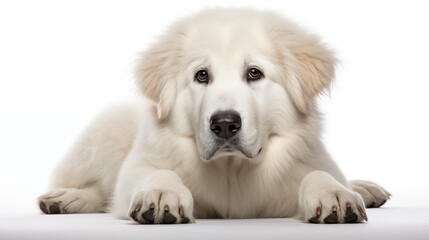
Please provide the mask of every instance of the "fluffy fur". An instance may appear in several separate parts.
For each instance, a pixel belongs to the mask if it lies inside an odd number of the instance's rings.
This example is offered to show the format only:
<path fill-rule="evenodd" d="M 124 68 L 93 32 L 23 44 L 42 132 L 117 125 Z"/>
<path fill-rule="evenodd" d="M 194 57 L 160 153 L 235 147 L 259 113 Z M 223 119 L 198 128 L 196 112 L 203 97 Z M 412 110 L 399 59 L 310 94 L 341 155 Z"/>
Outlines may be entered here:
<path fill-rule="evenodd" d="M 375 183 L 363 181 L 348 182 L 326 151 L 320 139 L 320 118 L 314 98 L 329 87 L 334 76 L 336 59 L 333 53 L 314 35 L 276 14 L 246 9 L 212 9 L 184 19 L 176 23 L 152 46 L 143 54 L 136 71 L 137 85 L 149 100 L 143 100 L 133 105 L 115 106 L 100 115 L 85 131 L 55 171 L 50 191 L 39 198 L 40 209 L 45 213 L 78 213 L 111 211 L 117 217 L 130 219 L 139 223 L 182 223 L 193 222 L 195 218 L 242 218 L 299 217 L 306 221 L 317 223 L 363 222 L 367 220 L 365 206 L 381 206 L 391 195 Z M 220 139 L 211 128 L 213 115 L 223 111 L 235 111 L 241 119 L 239 131 L 230 139 Z M 248 75 L 251 68 L 259 69 L 262 76 L 257 80 L 249 80 Z M 197 81 L 196 76 L 201 69 L 208 73 L 208 81 L 204 83 Z"/>

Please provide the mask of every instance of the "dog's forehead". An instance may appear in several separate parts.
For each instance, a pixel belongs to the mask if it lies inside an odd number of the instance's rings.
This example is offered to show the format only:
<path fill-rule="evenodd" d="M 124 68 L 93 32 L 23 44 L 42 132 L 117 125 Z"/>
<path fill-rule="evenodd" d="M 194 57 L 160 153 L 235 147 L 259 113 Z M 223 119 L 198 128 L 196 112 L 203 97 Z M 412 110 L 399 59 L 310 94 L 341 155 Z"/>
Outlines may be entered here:
<path fill-rule="evenodd" d="M 218 19 L 203 19 L 200 21 L 194 21 L 189 25 L 185 34 L 185 49 L 192 54 L 207 56 L 224 56 L 228 59 L 248 57 L 249 55 L 256 54 L 262 54 L 271 50 L 271 42 L 262 24 L 258 22 L 248 21 L 238 18 L 220 18 Z"/>

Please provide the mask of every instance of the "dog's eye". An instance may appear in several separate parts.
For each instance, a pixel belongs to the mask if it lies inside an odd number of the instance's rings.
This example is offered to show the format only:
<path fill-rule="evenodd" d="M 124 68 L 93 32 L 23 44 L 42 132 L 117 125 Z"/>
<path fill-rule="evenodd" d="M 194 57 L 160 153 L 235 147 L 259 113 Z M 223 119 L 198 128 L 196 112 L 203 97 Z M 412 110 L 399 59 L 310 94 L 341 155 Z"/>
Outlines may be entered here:
<path fill-rule="evenodd" d="M 250 68 L 247 74 L 247 80 L 250 81 L 254 81 L 258 80 L 263 77 L 263 74 L 259 69 L 255 68 Z"/>
<path fill-rule="evenodd" d="M 206 85 L 209 81 L 209 75 L 207 71 L 205 70 L 199 70 L 195 75 L 194 80 L 200 83 L 205 83 Z"/>

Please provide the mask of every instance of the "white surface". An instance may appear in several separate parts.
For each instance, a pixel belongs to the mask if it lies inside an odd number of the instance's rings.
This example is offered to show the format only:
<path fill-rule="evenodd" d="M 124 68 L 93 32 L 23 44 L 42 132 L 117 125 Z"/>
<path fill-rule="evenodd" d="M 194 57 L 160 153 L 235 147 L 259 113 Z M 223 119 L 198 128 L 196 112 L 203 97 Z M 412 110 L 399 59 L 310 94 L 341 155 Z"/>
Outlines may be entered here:
<path fill-rule="evenodd" d="M 100 239 L 104 240 L 117 239 L 159 239 L 184 239 L 188 240 L 229 239 L 243 239 L 247 240 L 268 239 L 315 239 L 319 240 L 326 239 L 342 239 L 346 240 L 359 239 L 387 239 L 391 240 L 396 239 L 400 240 L 409 239 L 429 239 L 429 224 L 427 220 L 429 213 L 429 208 L 384 208 L 368 210 L 369 222 L 362 224 L 322 225 L 304 223 L 291 219 L 256 219 L 234 220 L 199 220 L 194 224 L 170 225 L 140 225 L 123 220 L 114 219 L 109 214 L 45 215 L 0 215 L 0 239 L 8 240 L 19 239 L 44 240 L 59 239 L 63 240 L 72 239 Z"/>

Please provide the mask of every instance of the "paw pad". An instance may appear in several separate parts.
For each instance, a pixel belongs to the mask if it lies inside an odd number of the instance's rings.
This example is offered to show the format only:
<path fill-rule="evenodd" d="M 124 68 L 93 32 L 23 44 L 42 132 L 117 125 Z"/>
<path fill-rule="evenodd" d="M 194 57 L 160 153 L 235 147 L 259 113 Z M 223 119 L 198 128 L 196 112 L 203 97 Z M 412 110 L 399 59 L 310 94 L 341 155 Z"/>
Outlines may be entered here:
<path fill-rule="evenodd" d="M 48 207 L 46 203 L 41 201 L 39 204 L 39 207 L 42 212 L 46 214 L 60 214 L 61 212 L 60 208 L 58 204 L 59 203 L 54 203 Z"/>
<path fill-rule="evenodd" d="M 347 223 L 355 223 L 358 219 L 358 217 L 356 213 L 354 213 L 351 207 L 351 205 L 352 204 L 348 203 L 346 205 L 346 212 L 344 218 L 344 222 Z"/>
<path fill-rule="evenodd" d="M 321 215 L 321 209 L 319 206 L 316 210 L 316 216 L 313 217 L 308 220 L 310 223 L 319 223 L 320 221 L 319 219 Z"/>
<path fill-rule="evenodd" d="M 335 207 L 332 207 L 332 213 L 327 216 L 324 220 L 325 223 L 331 224 L 338 223 L 339 221 L 338 215 L 337 212 L 337 207 L 333 206 Z"/>
<path fill-rule="evenodd" d="M 150 209 L 146 211 L 142 214 L 142 218 L 147 222 L 145 223 L 154 223 L 155 217 L 154 218 L 155 214 L 155 207 L 153 203 L 150 205 Z"/>

